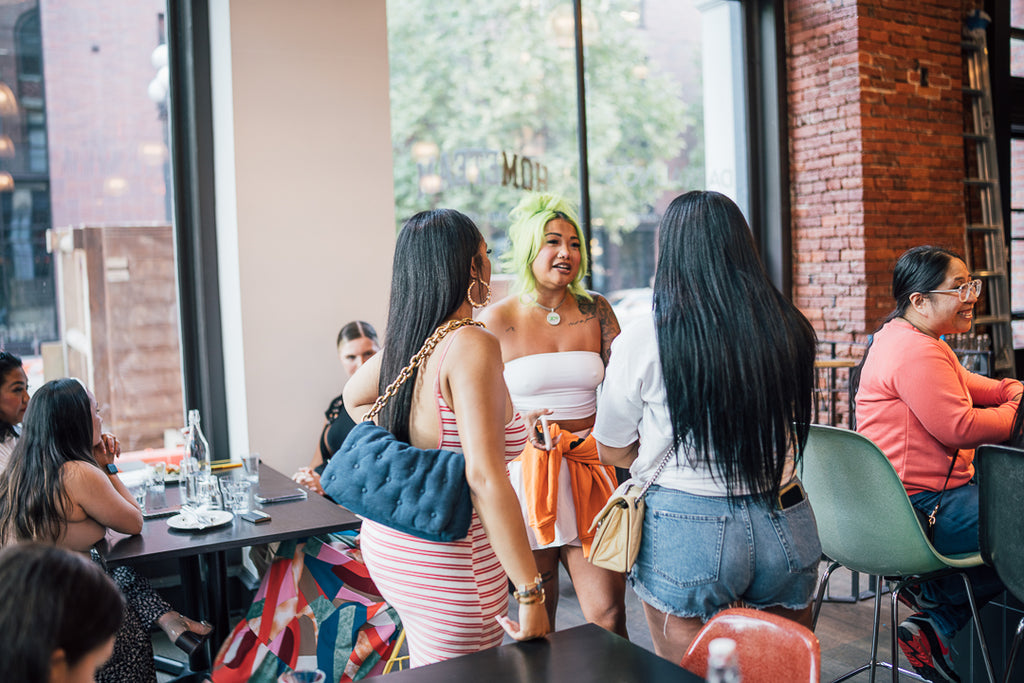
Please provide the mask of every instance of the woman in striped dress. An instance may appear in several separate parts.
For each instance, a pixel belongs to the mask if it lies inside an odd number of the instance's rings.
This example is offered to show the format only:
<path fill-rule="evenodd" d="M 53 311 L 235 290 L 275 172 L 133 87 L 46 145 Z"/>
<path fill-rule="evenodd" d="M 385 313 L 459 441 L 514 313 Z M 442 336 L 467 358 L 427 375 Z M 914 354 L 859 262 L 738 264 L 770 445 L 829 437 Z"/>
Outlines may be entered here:
<path fill-rule="evenodd" d="M 379 413 L 378 422 L 401 439 L 421 448 L 444 448 L 463 452 L 475 513 L 468 536 L 449 544 L 423 540 L 365 520 L 361 532 L 362 555 L 372 578 L 384 598 L 398 611 L 406 632 L 413 667 L 500 645 L 505 631 L 518 641 L 541 636 L 550 630 L 542 598 L 543 590 L 515 495 L 506 473 L 506 462 L 522 451 L 527 439 L 523 419 L 514 412 L 503 378 L 498 339 L 480 327 L 466 326 L 449 333 Z M 360 420 L 374 400 L 397 376 L 436 328 L 448 321 L 471 318 L 474 309 L 489 301 L 490 266 L 486 244 L 472 220 L 455 210 L 443 209 L 419 213 L 407 222 L 397 238 L 385 349 L 361 367 L 344 388 L 344 403 L 355 420 Z M 516 623 L 507 616 L 507 576 L 523 596 Z"/>

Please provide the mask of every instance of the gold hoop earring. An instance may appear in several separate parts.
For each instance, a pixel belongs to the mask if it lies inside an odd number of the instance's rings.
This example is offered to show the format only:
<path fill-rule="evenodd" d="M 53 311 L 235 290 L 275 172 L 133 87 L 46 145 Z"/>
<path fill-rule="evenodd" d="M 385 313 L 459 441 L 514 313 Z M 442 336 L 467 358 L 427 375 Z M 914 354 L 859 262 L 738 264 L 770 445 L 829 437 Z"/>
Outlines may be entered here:
<path fill-rule="evenodd" d="M 468 302 L 474 308 L 481 308 L 487 306 L 491 300 L 491 289 L 489 284 L 475 278 L 469 284 L 466 298 Z M 472 299 L 472 289 L 475 282 L 487 288 L 487 291 L 485 299 L 482 303 L 478 303 Z"/>

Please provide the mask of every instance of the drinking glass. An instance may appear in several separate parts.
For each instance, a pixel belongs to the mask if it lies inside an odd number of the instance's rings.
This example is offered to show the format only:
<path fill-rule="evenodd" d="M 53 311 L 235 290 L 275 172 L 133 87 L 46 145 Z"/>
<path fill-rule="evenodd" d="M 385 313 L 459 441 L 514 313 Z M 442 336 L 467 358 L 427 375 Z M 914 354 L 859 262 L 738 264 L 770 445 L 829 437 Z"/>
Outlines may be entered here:
<path fill-rule="evenodd" d="M 199 472 L 182 472 L 183 499 L 183 503 L 189 505 L 199 505 L 201 501 L 200 496 L 199 484 L 201 476 Z"/>
<path fill-rule="evenodd" d="M 250 511 L 251 507 L 250 498 L 250 493 L 253 483 L 245 479 L 224 480 L 221 485 L 224 490 L 226 506 L 234 513 L 244 513 Z"/>
<path fill-rule="evenodd" d="M 135 500 L 139 505 L 140 509 L 145 513 L 146 507 L 147 485 L 143 483 L 132 487 L 129 489 Z"/>
<path fill-rule="evenodd" d="M 259 471 L 260 457 L 259 453 L 248 453 L 241 456 L 245 478 L 252 482 L 259 482 Z"/>
<path fill-rule="evenodd" d="M 283 673 L 278 679 L 278 683 L 323 683 L 326 678 L 325 672 L 316 668 L 315 670 L 296 670 Z"/>
<path fill-rule="evenodd" d="M 157 494 L 163 494 L 165 489 L 166 463 L 158 462 L 149 468 L 148 484 L 149 490 Z"/>
<path fill-rule="evenodd" d="M 200 472 L 196 463 L 188 457 L 183 457 L 180 464 L 180 483 L 182 495 L 182 503 L 186 505 L 200 505 L 199 492 L 199 488 Z"/>
<path fill-rule="evenodd" d="M 214 475 L 200 475 L 198 481 L 198 503 L 201 508 L 209 510 L 219 510 L 223 508 L 223 499 L 218 478 Z"/>

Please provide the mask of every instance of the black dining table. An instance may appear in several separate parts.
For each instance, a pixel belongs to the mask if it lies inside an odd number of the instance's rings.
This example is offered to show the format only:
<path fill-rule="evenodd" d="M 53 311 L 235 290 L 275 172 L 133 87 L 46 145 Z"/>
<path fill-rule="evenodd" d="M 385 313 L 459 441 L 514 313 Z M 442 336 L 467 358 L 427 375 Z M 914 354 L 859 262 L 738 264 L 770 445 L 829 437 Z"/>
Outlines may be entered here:
<path fill-rule="evenodd" d="M 702 683 L 704 679 L 611 632 L 591 623 L 549 634 L 545 638 L 522 642 L 517 642 L 424 666 L 388 674 L 387 683 L 449 683 L 453 681 L 485 681 L 489 683 L 563 683 L 576 681 L 590 683 Z"/>
<path fill-rule="evenodd" d="M 173 559 L 178 560 L 189 614 L 208 619 L 215 627 L 209 642 L 216 648 L 230 633 L 227 581 L 227 551 L 262 544 L 358 528 L 360 521 L 353 513 L 310 491 L 305 499 L 277 503 L 255 504 L 254 509 L 259 509 L 271 516 L 270 522 L 254 524 L 235 516 L 229 523 L 202 531 L 181 531 L 168 526 L 168 517 L 145 519 L 141 534 L 127 535 L 108 530 L 106 536 L 96 547 L 109 566 L 130 565 L 136 562 Z M 277 493 L 302 488 L 287 476 L 261 462 L 258 485 L 253 489 L 254 495 Z M 180 486 L 167 485 L 164 496 L 169 507 L 180 504 Z M 241 477 L 241 470 L 224 470 L 220 477 Z M 209 666 L 209 652 L 205 652 L 207 662 L 193 660 L 194 669 Z"/>

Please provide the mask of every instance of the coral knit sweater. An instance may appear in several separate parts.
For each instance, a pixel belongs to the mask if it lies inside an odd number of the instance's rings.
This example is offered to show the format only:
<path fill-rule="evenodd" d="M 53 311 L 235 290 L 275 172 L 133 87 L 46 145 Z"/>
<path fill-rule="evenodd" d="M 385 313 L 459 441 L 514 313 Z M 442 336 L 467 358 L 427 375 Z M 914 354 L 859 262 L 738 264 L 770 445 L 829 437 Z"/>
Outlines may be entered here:
<path fill-rule="evenodd" d="M 965 485 L 974 474 L 973 449 L 980 444 L 1001 442 L 1009 438 L 1023 384 L 1013 379 L 994 380 L 966 371 L 947 343 L 924 334 L 898 317 L 888 323 L 876 334 L 863 367 L 856 402 L 857 430 L 872 440 L 892 462 L 908 493 L 942 490 L 954 453 L 961 452 L 948 483 L 950 489 Z"/>

